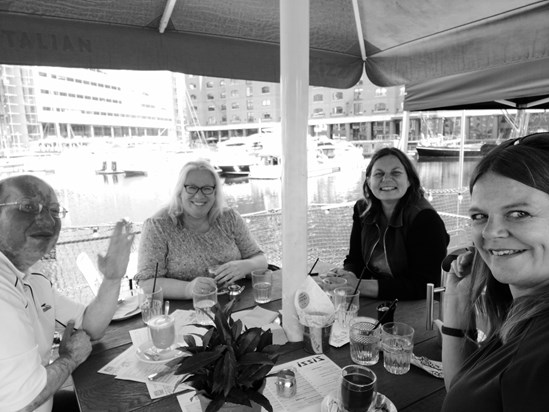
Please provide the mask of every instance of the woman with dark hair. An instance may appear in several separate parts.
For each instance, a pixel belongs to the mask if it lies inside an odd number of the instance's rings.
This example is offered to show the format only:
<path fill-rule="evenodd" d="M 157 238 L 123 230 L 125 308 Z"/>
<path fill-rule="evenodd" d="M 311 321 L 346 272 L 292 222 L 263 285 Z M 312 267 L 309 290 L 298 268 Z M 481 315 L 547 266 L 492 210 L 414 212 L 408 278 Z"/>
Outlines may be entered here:
<path fill-rule="evenodd" d="M 360 293 L 365 296 L 383 299 L 420 299 L 425 297 L 427 283 L 440 284 L 440 265 L 445 256 L 449 238 L 442 220 L 436 211 L 424 197 L 417 172 L 408 157 L 401 151 L 395 148 L 382 148 L 374 154 L 366 170 L 366 178 L 363 186 L 364 198 L 357 201 L 354 210 L 349 253 L 344 261 L 344 269 L 337 269 L 333 272 L 347 277 L 348 283 L 356 283 L 361 274 Z"/>
<path fill-rule="evenodd" d="M 448 391 L 443 407 L 443 412 L 462 411 L 547 411 L 549 407 L 549 393 L 547 386 L 549 379 L 549 300 L 549 133 L 540 133 L 503 142 L 487 154 L 476 167 L 470 180 L 472 233 L 475 250 L 459 256 L 453 263 L 448 277 L 444 302 L 443 351 L 443 362 L 446 386 Z M 477 319 L 483 320 L 485 340 L 477 344 Z"/>
<path fill-rule="evenodd" d="M 215 272 L 215 281 L 221 284 L 230 284 L 257 269 L 267 268 L 267 260 L 239 214 L 226 206 L 220 178 L 210 163 L 204 160 L 190 161 L 181 169 L 174 193 L 168 205 L 144 222 L 139 248 L 138 263 L 138 272 L 135 277 L 141 287 L 151 289 L 158 263 L 157 285 L 163 288 L 165 299 L 192 299 L 192 291 L 196 284 L 210 282 L 208 267 L 219 265 Z"/>

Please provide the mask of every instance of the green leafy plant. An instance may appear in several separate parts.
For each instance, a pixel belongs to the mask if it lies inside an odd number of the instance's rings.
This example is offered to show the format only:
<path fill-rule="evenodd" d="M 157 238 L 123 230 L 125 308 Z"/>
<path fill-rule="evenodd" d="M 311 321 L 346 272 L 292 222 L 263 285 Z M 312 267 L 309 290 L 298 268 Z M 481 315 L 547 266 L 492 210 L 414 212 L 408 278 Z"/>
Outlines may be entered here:
<path fill-rule="evenodd" d="M 173 368 L 176 375 L 189 374 L 180 381 L 194 387 L 198 393 L 211 400 L 205 412 L 216 412 L 227 402 L 251 407 L 251 400 L 272 412 L 272 407 L 269 400 L 259 391 L 261 387 L 278 358 L 280 345 L 272 345 L 272 334 L 270 330 L 264 331 L 260 328 L 244 328 L 240 320 L 234 321 L 231 316 L 232 310 L 235 300 L 231 300 L 223 309 L 217 304 L 213 307 L 214 317 L 214 325 L 194 325 L 208 329 L 201 339 L 201 344 L 197 343 L 196 334 L 185 335 L 186 346 L 178 349 L 191 355 L 170 361 L 167 366 Z"/>

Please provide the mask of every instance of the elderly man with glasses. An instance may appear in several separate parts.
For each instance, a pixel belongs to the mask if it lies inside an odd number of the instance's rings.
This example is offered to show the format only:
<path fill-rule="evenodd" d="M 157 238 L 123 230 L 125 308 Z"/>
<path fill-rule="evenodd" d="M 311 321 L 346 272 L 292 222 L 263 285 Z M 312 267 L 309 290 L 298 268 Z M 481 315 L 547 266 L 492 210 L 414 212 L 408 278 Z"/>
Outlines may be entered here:
<path fill-rule="evenodd" d="M 34 176 L 24 175 L 0 180 L 0 324 L 2 328 L 0 343 L 0 411 L 23 410 L 51 411 L 54 395 L 78 365 L 86 359 L 91 351 L 90 341 L 101 338 L 116 309 L 120 286 L 120 280 L 125 273 L 133 237 L 124 221 L 117 223 L 106 254 L 98 257 L 98 265 L 105 278 L 96 297 L 87 307 L 71 301 L 55 291 L 47 277 L 39 273 L 32 273 L 32 266 L 54 247 L 61 229 L 61 220 L 67 212 L 58 202 L 55 192 L 46 182 Z M 50 357 L 56 323 L 65 327 L 58 358 L 50 363 Z"/>

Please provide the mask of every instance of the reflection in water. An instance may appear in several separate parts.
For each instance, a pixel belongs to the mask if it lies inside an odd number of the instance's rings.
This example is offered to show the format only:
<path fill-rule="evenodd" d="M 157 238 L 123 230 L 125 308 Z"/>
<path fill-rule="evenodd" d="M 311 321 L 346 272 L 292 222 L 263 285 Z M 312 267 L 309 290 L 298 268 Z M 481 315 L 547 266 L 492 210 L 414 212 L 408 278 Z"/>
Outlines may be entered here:
<path fill-rule="evenodd" d="M 148 172 L 148 176 L 128 177 L 112 175 L 108 176 L 96 175 L 95 170 L 100 168 L 102 158 L 96 154 L 82 154 L 67 156 L 56 161 L 56 173 L 41 176 L 57 190 L 60 201 L 69 213 L 63 222 L 64 226 L 94 225 L 113 222 L 121 218 L 126 218 L 135 222 L 141 222 L 167 203 L 175 185 L 180 168 L 188 159 L 189 154 L 159 152 L 155 153 L 148 152 L 141 160 L 141 166 Z M 228 204 L 242 214 L 281 208 L 281 180 L 249 180 L 245 178 L 225 180 L 224 189 Z M 362 169 L 345 169 L 334 174 L 308 179 L 308 198 L 310 204 L 317 204 L 353 202 L 362 195 L 363 175 L 367 160 Z M 456 188 L 458 184 L 458 162 L 415 162 L 423 186 L 428 189 Z M 477 160 L 466 160 L 464 170 L 464 180 L 465 186 Z"/>

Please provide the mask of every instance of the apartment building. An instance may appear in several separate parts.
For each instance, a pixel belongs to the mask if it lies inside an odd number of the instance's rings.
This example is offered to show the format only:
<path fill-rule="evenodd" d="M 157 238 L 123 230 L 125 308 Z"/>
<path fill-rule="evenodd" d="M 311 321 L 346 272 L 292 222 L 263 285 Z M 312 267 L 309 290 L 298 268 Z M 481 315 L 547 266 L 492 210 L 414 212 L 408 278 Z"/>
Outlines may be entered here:
<path fill-rule="evenodd" d="M 126 72 L 105 71 L 94 69 L 79 69 L 52 67 L 16 66 L 0 65 L 0 149 L 11 149 L 53 151 L 58 150 L 65 146 L 86 144 L 99 140 L 127 139 L 133 141 L 183 139 L 185 135 L 184 124 L 184 101 L 179 99 L 178 87 L 184 91 L 184 76 L 179 74 L 164 72 L 134 74 Z"/>

